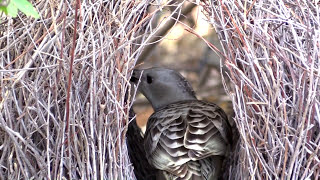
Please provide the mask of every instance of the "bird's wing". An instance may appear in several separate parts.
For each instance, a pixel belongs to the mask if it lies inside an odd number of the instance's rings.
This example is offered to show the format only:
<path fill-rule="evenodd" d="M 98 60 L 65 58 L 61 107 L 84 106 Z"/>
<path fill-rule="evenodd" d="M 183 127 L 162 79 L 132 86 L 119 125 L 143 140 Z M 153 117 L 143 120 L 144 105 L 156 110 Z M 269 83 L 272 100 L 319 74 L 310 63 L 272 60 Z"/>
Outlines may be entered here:
<path fill-rule="evenodd" d="M 186 116 L 187 126 L 185 135 L 184 140 L 184 144 L 187 149 L 189 149 L 188 156 L 193 160 L 197 160 L 205 158 L 209 156 L 216 155 L 225 155 L 229 142 L 230 131 L 230 127 L 228 123 L 227 118 L 223 110 L 214 104 L 200 101 L 196 103 L 193 103 L 191 107 Z"/>
<path fill-rule="evenodd" d="M 196 165 L 188 161 L 202 159 L 214 155 L 224 155 L 226 151 L 228 142 L 228 124 L 224 121 L 227 121 L 225 113 L 217 106 L 213 104 L 200 101 L 188 101 L 171 104 L 155 112 L 148 120 L 144 144 L 148 161 L 158 169 L 165 170 L 180 177 L 185 177 L 191 174 L 196 174 L 198 170 L 194 168 Z"/>
<path fill-rule="evenodd" d="M 180 177 L 184 177 L 187 174 L 188 168 L 186 164 L 190 159 L 188 156 L 188 150 L 184 146 L 183 141 L 187 124 L 182 116 L 181 112 L 177 111 L 173 108 L 170 108 L 159 111 L 155 113 L 149 118 L 145 135 L 145 144 L 146 155 L 149 162 L 159 169 L 167 171 L 176 175 Z"/>

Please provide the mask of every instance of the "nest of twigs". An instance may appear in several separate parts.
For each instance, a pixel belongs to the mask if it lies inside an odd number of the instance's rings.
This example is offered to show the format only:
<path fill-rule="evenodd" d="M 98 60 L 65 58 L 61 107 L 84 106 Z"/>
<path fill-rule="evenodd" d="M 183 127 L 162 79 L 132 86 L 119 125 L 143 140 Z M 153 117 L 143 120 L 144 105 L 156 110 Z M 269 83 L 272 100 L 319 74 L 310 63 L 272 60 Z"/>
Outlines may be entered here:
<path fill-rule="evenodd" d="M 148 14 L 147 9 L 151 1 L 120 1 L 110 0 L 91 2 L 93 1 L 45 1 L 33 2 L 42 18 L 35 20 L 21 14 L 15 19 L 1 16 L 0 21 L 0 92 L 0 179 L 134 179 L 133 170 L 127 154 L 125 134 L 129 119 L 128 115 L 131 104 L 129 79 L 141 50 L 154 32 L 150 22 L 154 13 Z M 319 150 L 320 146 L 320 74 L 320 51 L 319 5 L 312 1 L 246 1 L 215 0 L 200 2 L 209 21 L 215 28 L 220 38 L 224 52 L 219 52 L 228 70 L 227 74 L 232 86 L 225 85 L 226 89 L 232 99 L 235 115 L 234 119 L 240 135 L 238 143 L 230 157 L 230 167 L 225 169 L 230 179 L 318 179 L 320 172 Z"/>
<path fill-rule="evenodd" d="M 150 33 L 148 26 L 152 15 L 147 14 L 147 7 L 151 1 L 115 1 L 111 0 L 97 1 L 49 1 L 31 1 L 39 13 L 41 18 L 35 20 L 20 13 L 17 18 L 1 16 L 0 21 L 0 81 L 1 85 L 0 106 L 0 179 L 134 179 L 133 170 L 127 154 L 127 148 L 125 138 L 130 102 L 130 97 L 125 97 L 130 86 L 128 80 L 135 65 L 136 60 L 143 47 L 138 42 L 144 42 Z"/>
<path fill-rule="evenodd" d="M 320 139 L 320 49 L 320 22 L 319 18 L 320 10 L 320 5 L 318 1 L 279 0 L 250 1 L 213 0 L 203 2 L 202 5 L 210 21 L 217 31 L 224 50 L 222 57 L 228 70 L 228 77 L 231 81 L 232 86 L 226 88 L 232 100 L 235 113 L 235 120 L 240 136 L 240 141 L 232 157 L 234 161 L 229 169 L 230 179 L 320 179 L 320 161 L 319 157 Z"/>

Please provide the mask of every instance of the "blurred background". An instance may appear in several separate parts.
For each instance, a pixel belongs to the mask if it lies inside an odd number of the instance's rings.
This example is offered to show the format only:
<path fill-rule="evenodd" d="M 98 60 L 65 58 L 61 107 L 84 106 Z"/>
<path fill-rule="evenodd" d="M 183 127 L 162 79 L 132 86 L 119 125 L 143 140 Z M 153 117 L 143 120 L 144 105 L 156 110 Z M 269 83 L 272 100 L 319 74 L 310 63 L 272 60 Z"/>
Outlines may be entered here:
<path fill-rule="evenodd" d="M 215 52 L 210 49 L 204 40 L 199 37 L 199 35 L 221 50 L 220 42 L 214 29 L 207 21 L 205 16 L 202 12 L 202 7 L 193 6 L 188 12 L 184 14 L 183 19 L 172 27 L 169 30 L 164 38 L 148 52 L 148 55 L 144 56 L 137 64 L 137 68 L 141 69 L 153 67 L 165 67 L 179 71 L 192 85 L 192 86 L 196 92 L 198 99 L 204 100 L 218 104 L 220 106 L 230 115 L 232 110 L 230 98 L 226 95 L 221 81 L 220 64 L 220 58 Z M 134 111 L 136 112 L 138 125 L 144 130 L 149 116 L 154 112 L 151 106 L 142 94 L 138 94 L 134 104 Z M 157 14 L 157 18 L 154 23 L 162 28 L 161 22 L 168 17 L 171 13 L 170 9 L 164 9 Z M 188 32 L 188 27 L 192 28 L 194 32 Z M 189 3 L 184 6 L 190 5 Z"/>

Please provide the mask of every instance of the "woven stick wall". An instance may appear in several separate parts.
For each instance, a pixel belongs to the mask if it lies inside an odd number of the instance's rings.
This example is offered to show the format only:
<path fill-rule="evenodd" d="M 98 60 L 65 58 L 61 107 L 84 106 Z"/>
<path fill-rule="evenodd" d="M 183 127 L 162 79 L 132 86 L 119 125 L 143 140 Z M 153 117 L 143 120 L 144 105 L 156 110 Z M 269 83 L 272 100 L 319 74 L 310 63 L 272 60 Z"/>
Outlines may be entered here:
<path fill-rule="evenodd" d="M 128 80 L 142 46 L 136 46 L 136 42 L 145 42 L 148 35 L 149 22 L 152 16 L 147 13 L 147 7 L 151 1 L 115 1 L 111 0 L 97 1 L 55 1 L 32 1 L 42 18 L 36 20 L 20 14 L 17 18 L 8 18 L 3 15 L 0 19 L 0 90 L 0 179 L 76 179 L 134 179 L 133 171 L 128 158 L 125 137 L 125 129 L 128 122 L 129 100 L 125 95 L 130 86 Z"/>
<path fill-rule="evenodd" d="M 209 19 L 216 29 L 224 49 L 225 65 L 229 71 L 228 75 L 233 85 L 228 90 L 233 102 L 233 106 L 235 113 L 235 121 L 240 134 L 240 143 L 233 155 L 239 159 L 230 168 L 230 179 L 289 179 L 293 180 L 310 179 L 320 179 L 320 162 L 319 158 L 320 138 L 320 59 L 320 6 L 319 1 L 277 0 L 245 0 L 241 1 L 223 0 L 206 1 L 202 4 Z"/>

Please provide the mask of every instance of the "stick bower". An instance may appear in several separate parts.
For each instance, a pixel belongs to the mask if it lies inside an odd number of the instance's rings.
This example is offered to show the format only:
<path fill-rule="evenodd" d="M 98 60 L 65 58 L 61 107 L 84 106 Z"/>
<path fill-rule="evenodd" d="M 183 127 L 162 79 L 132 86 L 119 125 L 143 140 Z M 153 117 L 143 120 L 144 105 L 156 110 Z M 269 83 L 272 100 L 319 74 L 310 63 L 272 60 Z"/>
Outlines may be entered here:
<path fill-rule="evenodd" d="M 0 113 L 0 179 L 134 179 L 133 168 L 128 158 L 125 134 L 129 120 L 128 115 L 131 104 L 128 92 L 130 88 L 129 80 L 137 58 L 143 47 L 137 43 L 144 43 L 154 30 L 149 29 L 153 15 L 147 13 L 148 6 L 153 1 L 117 1 L 113 0 L 95 1 L 50 1 L 31 1 L 41 16 L 39 19 L 32 19 L 20 13 L 17 18 L 1 16 L 0 21 Z"/>
<path fill-rule="evenodd" d="M 316 1 L 278 0 L 264 0 L 260 1 L 250 0 L 237 1 L 225 0 L 213 0 L 211 1 L 203 1 L 202 5 L 210 23 L 215 27 L 224 50 L 222 58 L 228 70 L 228 78 L 232 81 L 232 86 L 225 86 L 232 99 L 235 115 L 234 119 L 240 135 L 238 145 L 231 158 L 233 162 L 228 170 L 229 179 L 289 179 L 293 180 L 310 179 L 320 179 L 320 167 L 319 153 L 320 143 L 320 60 L 320 28 L 319 24 L 320 4 Z"/>

